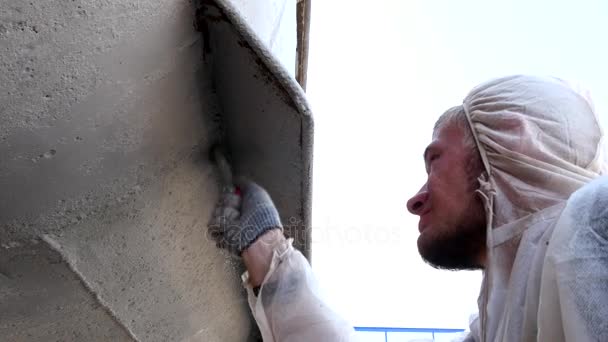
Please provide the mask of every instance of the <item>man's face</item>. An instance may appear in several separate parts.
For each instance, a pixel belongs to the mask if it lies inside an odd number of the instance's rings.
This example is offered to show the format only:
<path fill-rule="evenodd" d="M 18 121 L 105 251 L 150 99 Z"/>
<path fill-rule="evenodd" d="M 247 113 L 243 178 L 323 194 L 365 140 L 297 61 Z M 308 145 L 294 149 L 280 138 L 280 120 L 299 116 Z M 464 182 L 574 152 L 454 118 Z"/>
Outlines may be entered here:
<path fill-rule="evenodd" d="M 408 210 L 413 214 L 420 216 L 419 227 L 420 235 L 417 242 L 418 249 L 423 259 L 436 268 L 457 269 L 476 269 L 483 268 L 485 253 L 486 220 L 482 202 L 475 193 L 478 183 L 479 170 L 471 170 L 470 164 L 472 160 L 470 149 L 465 148 L 463 139 L 464 135 L 463 129 L 457 125 L 447 124 L 434 132 L 433 140 L 424 153 L 425 164 L 428 176 L 427 181 L 416 195 L 407 202 Z"/>

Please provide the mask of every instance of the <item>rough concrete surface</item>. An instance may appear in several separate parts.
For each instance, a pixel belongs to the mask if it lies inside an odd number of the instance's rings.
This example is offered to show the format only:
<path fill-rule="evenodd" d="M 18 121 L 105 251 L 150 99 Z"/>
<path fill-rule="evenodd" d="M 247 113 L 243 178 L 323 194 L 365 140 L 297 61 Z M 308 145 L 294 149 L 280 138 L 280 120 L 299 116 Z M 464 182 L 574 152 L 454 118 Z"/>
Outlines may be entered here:
<path fill-rule="evenodd" d="M 211 16 L 203 18 L 207 28 L 202 30 L 193 2 L 185 0 L 95 0 L 48 0 L 44 1 L 0 0 L 0 341 L 243 341 L 251 337 L 252 322 L 240 283 L 241 265 L 206 238 L 205 229 L 220 189 L 216 168 L 208 162 L 208 149 L 224 132 L 237 170 L 266 186 L 277 204 L 289 232 L 309 255 L 310 188 L 312 121 L 302 90 L 227 2 L 202 1 Z"/>
<path fill-rule="evenodd" d="M 105 310 L 83 285 L 80 279 L 76 276 L 58 253 L 39 240 L 32 240 L 19 246 L 14 246 L 0 254 L 0 275 L 1 281 L 0 291 L 0 335 L 3 341 L 68 341 L 72 340 L 91 341 L 133 341 L 128 332 Z"/>
<path fill-rule="evenodd" d="M 310 259 L 310 234 L 313 126 L 312 115 L 303 90 L 254 32 L 247 22 L 240 17 L 234 7 L 225 1 L 211 2 L 202 0 L 202 11 L 208 19 L 204 23 L 210 37 L 206 55 L 213 63 L 213 80 L 222 112 L 223 128 L 227 144 L 234 158 L 234 169 L 237 174 L 249 177 L 260 183 L 268 190 L 279 210 L 287 235 L 295 239 L 294 245 Z"/>
<path fill-rule="evenodd" d="M 238 17 L 243 19 L 259 39 L 262 44 L 272 53 L 290 75 L 295 78 L 297 39 L 297 21 L 296 11 L 298 0 L 225 0 L 220 3 L 228 4 L 238 12 Z"/>
<path fill-rule="evenodd" d="M 202 36 L 193 29 L 194 9 L 189 1 L 0 0 L 0 340 L 21 341 L 83 340 L 208 341 L 244 341 L 250 330 L 250 321 L 235 265 L 204 236 L 204 228 L 218 193 L 218 180 L 214 169 L 202 154 L 215 139 L 216 129 L 210 119 L 218 112 L 206 66 L 202 62 Z"/>

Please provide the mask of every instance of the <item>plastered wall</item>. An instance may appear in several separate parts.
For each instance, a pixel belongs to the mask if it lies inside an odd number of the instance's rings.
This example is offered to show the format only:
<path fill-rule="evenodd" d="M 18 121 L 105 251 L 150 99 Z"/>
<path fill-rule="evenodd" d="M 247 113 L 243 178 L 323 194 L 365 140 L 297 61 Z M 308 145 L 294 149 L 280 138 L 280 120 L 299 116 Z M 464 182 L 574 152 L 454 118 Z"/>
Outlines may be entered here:
<path fill-rule="evenodd" d="M 248 336 L 251 324 L 239 280 L 239 266 L 206 239 L 203 231 L 218 193 L 218 178 L 205 153 L 217 134 L 212 118 L 220 111 L 212 91 L 208 68 L 202 60 L 202 36 L 193 29 L 193 5 L 188 1 L 0 0 L 0 341 L 130 341 L 244 341 Z"/>

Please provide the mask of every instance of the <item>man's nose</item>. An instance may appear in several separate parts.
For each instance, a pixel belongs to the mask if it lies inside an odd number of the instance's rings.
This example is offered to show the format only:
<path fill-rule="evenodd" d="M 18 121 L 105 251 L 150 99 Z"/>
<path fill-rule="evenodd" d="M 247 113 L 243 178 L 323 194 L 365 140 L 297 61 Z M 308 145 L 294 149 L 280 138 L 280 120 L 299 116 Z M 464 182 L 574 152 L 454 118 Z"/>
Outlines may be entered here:
<path fill-rule="evenodd" d="M 424 211 L 428 198 L 428 194 L 427 186 L 426 182 L 416 195 L 409 199 L 407 203 L 407 208 L 410 213 L 415 215 L 419 215 Z"/>

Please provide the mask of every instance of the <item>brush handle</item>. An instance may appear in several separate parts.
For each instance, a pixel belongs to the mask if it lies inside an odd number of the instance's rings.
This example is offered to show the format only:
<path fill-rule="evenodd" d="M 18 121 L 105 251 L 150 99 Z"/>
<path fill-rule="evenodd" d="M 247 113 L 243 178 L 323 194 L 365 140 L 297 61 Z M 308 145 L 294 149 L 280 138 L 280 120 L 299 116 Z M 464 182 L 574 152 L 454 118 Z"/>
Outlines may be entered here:
<path fill-rule="evenodd" d="M 232 169 L 228 161 L 223 152 L 221 147 L 217 146 L 213 148 L 213 156 L 220 173 L 221 180 L 225 188 L 226 187 L 230 187 L 234 188 L 233 181 Z"/>
<path fill-rule="evenodd" d="M 215 146 L 212 151 L 214 159 L 217 165 L 220 172 L 220 175 L 223 186 L 223 192 L 228 193 L 234 193 L 240 196 L 242 193 L 240 188 L 234 185 L 233 180 L 232 168 L 225 155 L 222 148 L 219 146 Z"/>

